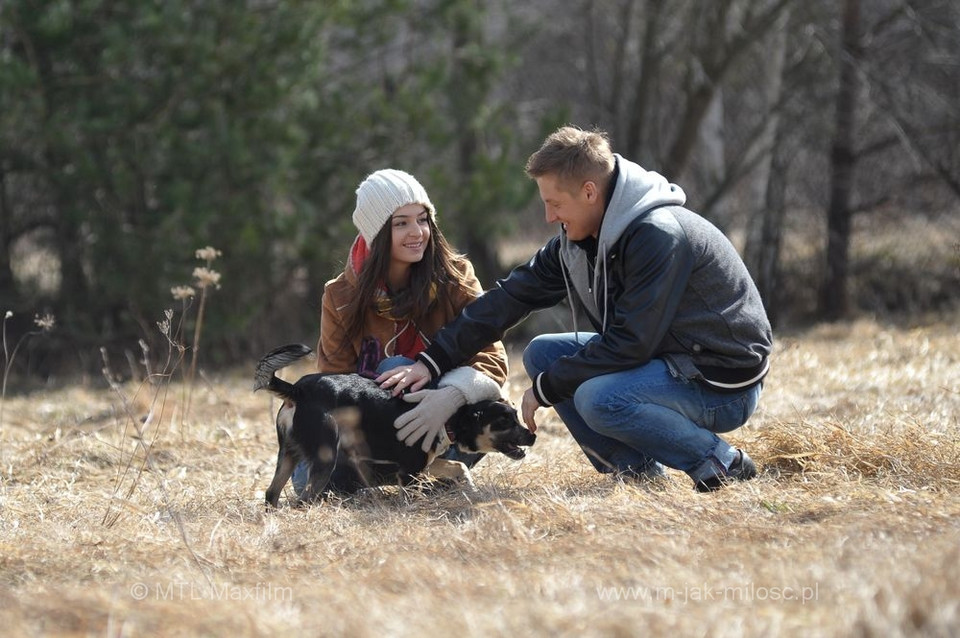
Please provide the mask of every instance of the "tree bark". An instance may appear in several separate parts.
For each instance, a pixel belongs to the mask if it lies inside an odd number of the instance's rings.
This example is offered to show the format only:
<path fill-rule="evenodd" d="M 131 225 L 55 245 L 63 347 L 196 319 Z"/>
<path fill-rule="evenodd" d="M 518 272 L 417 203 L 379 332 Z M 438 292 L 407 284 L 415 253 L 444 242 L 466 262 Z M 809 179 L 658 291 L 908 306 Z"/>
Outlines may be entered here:
<path fill-rule="evenodd" d="M 699 130 L 701 153 L 700 163 L 706 173 L 710 191 L 715 191 L 726 181 L 728 165 L 726 158 L 726 148 L 724 133 L 724 110 L 723 89 L 719 88 L 713 95 Z M 726 230 L 730 225 L 729 208 L 726 200 L 721 198 L 712 208 L 710 212 L 710 218 L 722 230 Z"/>
<path fill-rule="evenodd" d="M 648 121 L 653 110 L 652 107 L 656 84 L 660 73 L 660 56 L 657 51 L 657 41 L 656 36 L 660 28 L 663 5 L 662 0 L 649 0 L 644 15 L 645 31 L 643 36 L 639 75 L 630 99 L 629 118 L 627 123 L 626 146 L 627 156 L 637 159 L 641 158 L 646 150 L 647 140 L 645 134 L 645 127 L 649 126 Z"/>
<path fill-rule="evenodd" d="M 16 298 L 16 289 L 11 266 L 11 251 L 13 240 L 11 224 L 12 220 L 12 211 L 10 210 L 6 184 L 6 169 L 0 165 L 0 298 L 4 299 L 4 306 Z M 4 313 L 8 308 L 0 306 L 0 313 Z"/>
<path fill-rule="evenodd" d="M 468 16 L 461 15 L 455 22 L 452 33 L 451 74 L 454 79 L 452 86 L 462 87 L 461 93 L 454 97 L 452 104 L 454 118 L 459 123 L 456 139 L 458 180 L 465 193 L 476 168 L 476 158 L 481 145 L 481 139 L 474 123 L 475 111 L 487 96 L 485 90 L 478 91 L 481 86 L 466 66 L 464 53 L 471 43 L 479 39 L 479 26 L 471 23 Z M 480 225 L 474 223 L 472 217 L 483 213 L 465 205 L 458 213 L 461 222 L 460 233 L 460 242 L 468 255 L 481 282 L 492 281 L 499 273 L 499 264 L 495 248 L 489 241 L 489 236 L 480 230 Z M 466 87 L 474 87 L 470 92 Z"/>
<path fill-rule="evenodd" d="M 832 321 L 844 318 L 849 312 L 848 280 L 849 274 L 849 251 L 853 213 L 851 204 L 855 166 L 857 157 L 854 145 L 855 114 L 859 90 L 858 68 L 862 57 L 862 49 L 859 32 L 860 24 L 860 0 L 846 0 L 843 14 L 839 88 L 837 93 L 834 140 L 830 158 L 831 178 L 827 223 L 826 267 L 820 293 L 819 313 L 822 318 Z"/>
<path fill-rule="evenodd" d="M 789 151 L 783 147 L 786 142 L 782 120 L 774 105 L 780 102 L 783 91 L 787 44 L 787 27 L 790 15 L 788 10 L 780 19 L 771 38 L 770 53 L 765 62 L 765 108 L 772 110 L 770 118 L 760 135 L 760 148 L 769 149 L 753 173 L 750 188 L 752 203 L 754 207 L 753 222 L 749 225 L 745 253 L 745 260 L 754 278 L 763 300 L 771 323 L 775 326 L 779 324 L 779 301 L 777 293 L 780 286 L 779 264 L 782 240 Z"/>
<path fill-rule="evenodd" d="M 779 294 L 781 289 L 780 274 L 780 255 L 782 246 L 783 222 L 785 216 L 787 175 L 789 162 L 788 153 L 781 143 L 782 134 L 778 134 L 777 139 L 778 145 L 774 148 L 766 191 L 759 246 L 756 255 L 756 263 L 754 269 L 754 276 L 771 324 L 775 327 L 779 325 L 781 300 Z"/>

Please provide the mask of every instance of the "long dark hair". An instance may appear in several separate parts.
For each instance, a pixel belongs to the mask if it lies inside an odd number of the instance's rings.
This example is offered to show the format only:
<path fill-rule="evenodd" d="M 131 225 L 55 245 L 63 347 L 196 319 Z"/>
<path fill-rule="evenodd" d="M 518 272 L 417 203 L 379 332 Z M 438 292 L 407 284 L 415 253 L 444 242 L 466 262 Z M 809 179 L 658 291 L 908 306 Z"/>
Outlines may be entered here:
<path fill-rule="evenodd" d="M 437 225 L 433 215 L 428 215 L 430 238 L 422 260 L 411 264 L 410 286 L 400 291 L 389 291 L 393 307 L 393 316 L 398 318 L 409 317 L 418 325 L 435 305 L 448 303 L 450 295 L 449 284 L 472 292 L 456 265 L 467 258 L 461 254 L 457 253 L 447 241 Z M 369 246 L 369 252 L 358 274 L 358 292 L 344 310 L 344 321 L 346 332 L 345 346 L 354 342 L 363 332 L 366 313 L 370 311 L 387 276 L 391 259 L 392 237 L 392 225 L 388 220 Z M 431 289 L 436 283 L 436 297 L 431 300 Z"/>

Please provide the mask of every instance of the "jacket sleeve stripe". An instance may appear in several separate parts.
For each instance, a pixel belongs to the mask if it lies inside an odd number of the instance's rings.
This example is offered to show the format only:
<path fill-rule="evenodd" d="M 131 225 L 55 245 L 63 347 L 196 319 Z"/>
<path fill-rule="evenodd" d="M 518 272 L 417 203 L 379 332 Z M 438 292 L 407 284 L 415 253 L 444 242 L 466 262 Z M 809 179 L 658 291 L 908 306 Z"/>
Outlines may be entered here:
<path fill-rule="evenodd" d="M 534 382 L 533 389 L 535 397 L 540 404 L 545 407 L 550 407 L 553 403 L 546 399 L 542 385 L 542 381 L 545 373 L 541 372 L 536 378 Z"/>
<path fill-rule="evenodd" d="M 425 364 L 430 372 L 433 379 L 437 379 L 443 374 L 435 360 L 424 351 L 423 351 L 417 355 L 417 359 Z"/>

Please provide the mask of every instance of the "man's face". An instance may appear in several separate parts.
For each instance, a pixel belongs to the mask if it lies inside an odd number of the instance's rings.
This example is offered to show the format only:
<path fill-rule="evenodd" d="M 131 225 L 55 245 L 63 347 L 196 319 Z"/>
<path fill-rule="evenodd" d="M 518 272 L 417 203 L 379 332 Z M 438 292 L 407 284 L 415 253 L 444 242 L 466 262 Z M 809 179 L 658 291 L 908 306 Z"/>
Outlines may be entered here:
<path fill-rule="evenodd" d="M 545 218 L 548 223 L 561 223 L 570 241 L 579 241 L 590 236 L 597 237 L 604 210 L 596 184 L 592 181 L 586 181 L 581 185 L 572 189 L 569 185 L 562 182 L 552 175 L 546 175 L 535 178 L 545 207 Z"/>

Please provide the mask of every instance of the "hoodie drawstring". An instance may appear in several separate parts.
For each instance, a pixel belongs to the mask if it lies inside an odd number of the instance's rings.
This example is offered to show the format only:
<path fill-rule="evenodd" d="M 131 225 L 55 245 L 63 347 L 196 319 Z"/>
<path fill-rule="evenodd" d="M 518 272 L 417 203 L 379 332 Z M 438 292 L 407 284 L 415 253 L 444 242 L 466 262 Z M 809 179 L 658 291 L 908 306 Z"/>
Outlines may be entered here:
<path fill-rule="evenodd" d="M 601 333 L 605 331 L 607 322 L 608 310 L 608 303 L 607 284 L 608 280 L 607 261 L 606 251 L 603 244 L 598 250 L 598 254 L 601 255 L 603 272 L 602 281 L 602 286 L 596 286 L 596 294 L 602 294 L 603 298 L 603 308 L 601 329 Z"/>
<path fill-rule="evenodd" d="M 607 264 L 606 243 L 598 244 L 597 251 L 597 258 L 602 263 L 598 266 L 595 262 L 595 271 L 593 285 L 593 289 L 594 301 L 600 311 L 600 299 L 597 297 L 602 295 L 603 306 L 601 316 L 601 334 L 605 331 L 608 315 L 609 300 L 607 293 L 608 271 Z"/>
<path fill-rule="evenodd" d="M 576 342 L 579 342 L 577 316 L 574 296 L 571 291 L 571 285 L 568 276 L 567 269 L 562 251 L 560 254 L 561 267 L 561 271 L 563 275 L 567 296 L 570 307 L 572 318 L 574 333 Z"/>

